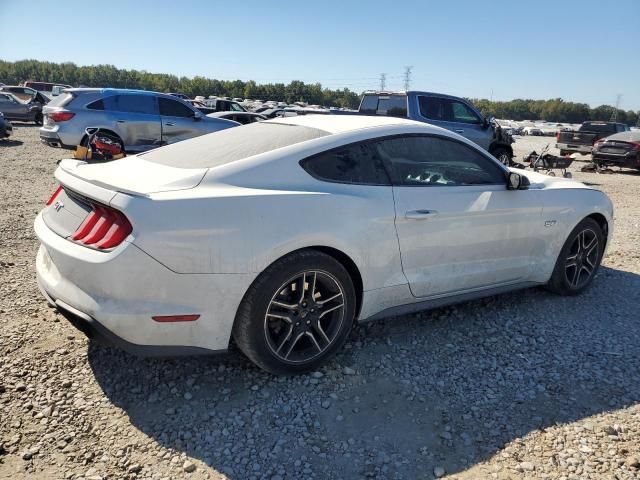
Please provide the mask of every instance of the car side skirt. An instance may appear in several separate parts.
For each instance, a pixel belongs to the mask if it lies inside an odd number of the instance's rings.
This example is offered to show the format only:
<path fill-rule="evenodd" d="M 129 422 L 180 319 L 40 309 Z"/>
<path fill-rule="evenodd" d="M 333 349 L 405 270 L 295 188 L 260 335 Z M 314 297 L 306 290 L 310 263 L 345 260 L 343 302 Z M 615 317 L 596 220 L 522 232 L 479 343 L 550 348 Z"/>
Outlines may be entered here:
<path fill-rule="evenodd" d="M 360 323 L 378 320 L 386 317 L 403 315 L 423 310 L 427 310 L 469 301 L 481 298 L 533 287 L 544 285 L 544 283 L 532 282 L 528 281 L 477 290 L 450 295 L 440 296 L 406 304 L 391 307 L 374 314 L 370 316 L 359 320 Z"/>

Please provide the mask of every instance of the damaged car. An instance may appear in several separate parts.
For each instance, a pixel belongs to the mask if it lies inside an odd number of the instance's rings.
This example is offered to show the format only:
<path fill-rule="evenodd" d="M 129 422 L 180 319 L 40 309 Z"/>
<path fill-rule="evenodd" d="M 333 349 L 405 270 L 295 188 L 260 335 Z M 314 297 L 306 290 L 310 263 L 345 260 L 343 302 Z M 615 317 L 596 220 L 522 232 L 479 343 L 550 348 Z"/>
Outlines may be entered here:
<path fill-rule="evenodd" d="M 318 369 L 342 347 L 355 321 L 374 320 L 534 286 L 543 286 L 560 295 L 578 295 L 591 285 L 613 232 L 613 206 L 606 194 L 576 181 L 508 168 L 475 143 L 447 129 L 396 117 L 309 115 L 269 120 L 218 132 L 107 163 L 91 164 L 76 160 L 62 160 L 55 174 L 59 185 L 34 223 L 41 245 L 36 258 L 37 281 L 46 299 L 89 337 L 143 355 L 204 354 L 227 350 L 232 337 L 243 353 L 259 367 L 276 374 L 292 374 Z"/>

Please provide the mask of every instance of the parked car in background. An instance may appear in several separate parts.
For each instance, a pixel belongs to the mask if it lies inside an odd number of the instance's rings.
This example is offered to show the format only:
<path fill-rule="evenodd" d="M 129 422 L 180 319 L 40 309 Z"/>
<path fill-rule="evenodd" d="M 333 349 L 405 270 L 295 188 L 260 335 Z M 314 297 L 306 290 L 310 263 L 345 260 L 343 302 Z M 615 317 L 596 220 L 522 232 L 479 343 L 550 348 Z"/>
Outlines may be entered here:
<path fill-rule="evenodd" d="M 634 130 L 614 134 L 605 138 L 600 139 L 594 144 L 592 153 L 593 157 L 593 162 L 600 167 L 613 166 L 631 168 L 640 170 L 640 131 Z"/>
<path fill-rule="evenodd" d="M 544 135 L 543 131 L 539 128 L 535 127 L 524 127 L 522 131 L 523 136 L 524 135 L 539 136 L 544 136 Z"/>
<path fill-rule="evenodd" d="M 210 108 L 214 108 L 216 112 L 221 111 L 237 111 L 242 112 L 247 110 L 237 102 L 232 100 L 215 98 L 216 99 L 207 99 L 204 101 L 204 105 Z"/>
<path fill-rule="evenodd" d="M 488 151 L 506 165 L 510 164 L 513 154 L 512 144 L 514 140 L 511 136 L 504 132 L 500 125 L 483 116 L 476 108 L 464 99 L 449 95 L 422 91 L 392 92 L 371 91 L 364 93 L 358 110 L 358 114 L 392 116 L 410 119 L 435 125 L 455 132 L 469 139 Z M 354 114 L 351 112 L 346 112 L 332 110 L 331 114 Z"/>
<path fill-rule="evenodd" d="M 51 92 L 51 96 L 54 97 L 60 95 L 65 89 L 69 88 L 69 87 L 62 85 L 55 85 L 54 87 L 53 85 Z"/>
<path fill-rule="evenodd" d="M 263 115 L 252 112 L 239 112 L 229 111 L 227 112 L 217 112 L 208 114 L 207 116 L 213 118 L 220 118 L 234 121 L 244 125 L 268 119 Z"/>
<path fill-rule="evenodd" d="M 189 98 L 186 94 L 182 93 L 172 92 L 174 93 L 169 93 L 167 94 L 175 97 L 180 98 L 184 100 L 189 100 Z"/>
<path fill-rule="evenodd" d="M 576 152 L 583 154 L 588 154 L 592 153 L 593 145 L 600 139 L 619 132 L 629 131 L 629 126 L 622 123 L 598 121 L 589 121 L 583 123 L 577 131 L 556 132 L 556 146 L 560 151 L 560 155 L 564 155 Z"/>
<path fill-rule="evenodd" d="M 214 108 L 205 106 L 205 104 L 201 101 L 188 99 L 184 101 L 190 104 L 195 108 L 201 112 L 206 115 L 217 112 L 218 111 Z"/>
<path fill-rule="evenodd" d="M 61 95 L 53 99 L 44 109 L 44 124 L 40 131 L 41 141 L 50 146 L 68 148 L 74 148 L 85 139 L 87 127 L 98 128 L 120 140 L 126 152 L 138 152 L 224 129 L 237 126 L 237 123 L 222 119 L 208 118 L 192 106 L 177 98 L 168 94 L 135 90 L 86 88 L 84 89 L 68 89 Z"/>
<path fill-rule="evenodd" d="M 44 95 L 40 92 L 31 88 L 22 86 L 9 86 L 5 85 L 0 87 L 0 91 L 10 93 L 17 97 L 21 100 L 27 102 L 31 102 L 40 104 L 42 106 L 46 105 L 50 100 L 47 96 Z"/>
<path fill-rule="evenodd" d="M 5 139 L 12 135 L 13 129 L 12 125 L 10 121 L 4 117 L 4 113 L 0 112 L 0 139 Z"/>
<path fill-rule="evenodd" d="M 43 118 L 42 109 L 42 105 L 38 103 L 22 101 L 17 97 L 10 93 L 0 91 L 0 110 L 6 119 L 27 122 L 33 122 L 37 124 L 42 124 Z"/>
<path fill-rule="evenodd" d="M 51 94 L 54 88 L 54 87 L 73 88 L 69 85 L 62 84 L 56 83 L 45 82 L 33 81 L 25 81 L 22 85 L 33 89 L 43 93 L 47 96 L 51 96 Z"/>
<path fill-rule="evenodd" d="M 43 294 L 58 311 L 94 338 L 145 355 L 172 355 L 225 351 L 232 339 L 255 364 L 272 373 L 289 374 L 315 370 L 328 361 L 345 342 L 354 322 L 386 317 L 543 284 L 559 295 L 574 295 L 586 290 L 595 276 L 613 230 L 613 204 L 603 192 L 577 182 L 505 167 L 478 145 L 453 132 L 424 123 L 389 117 L 309 115 L 261 122 L 172 145 L 121 161 L 95 164 L 63 159 L 55 173 L 60 185 L 34 223 L 41 244 L 36 260 L 37 280 Z"/>

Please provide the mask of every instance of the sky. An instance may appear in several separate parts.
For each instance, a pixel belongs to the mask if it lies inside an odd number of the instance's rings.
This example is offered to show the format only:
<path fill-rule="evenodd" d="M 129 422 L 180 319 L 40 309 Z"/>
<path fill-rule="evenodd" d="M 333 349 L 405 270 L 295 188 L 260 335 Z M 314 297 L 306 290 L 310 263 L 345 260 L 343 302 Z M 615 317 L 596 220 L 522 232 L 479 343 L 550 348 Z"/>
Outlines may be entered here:
<path fill-rule="evenodd" d="M 11 61 L 27 58 L 84 65 L 106 64 L 158 73 L 271 83 L 292 81 L 318 82 L 329 88 L 349 88 L 357 92 L 380 87 L 380 73 L 387 73 L 386 89 L 402 89 L 404 67 L 412 66 L 410 88 L 490 100 L 562 98 L 592 105 L 615 104 L 620 93 L 620 108 L 640 110 L 640 0 L 532 0 L 433 0 L 393 2 L 334 0 L 244 0 L 240 1 L 174 0 L 111 0 L 94 4 L 85 0 L 46 1 L 0 0 L 0 59 Z"/>

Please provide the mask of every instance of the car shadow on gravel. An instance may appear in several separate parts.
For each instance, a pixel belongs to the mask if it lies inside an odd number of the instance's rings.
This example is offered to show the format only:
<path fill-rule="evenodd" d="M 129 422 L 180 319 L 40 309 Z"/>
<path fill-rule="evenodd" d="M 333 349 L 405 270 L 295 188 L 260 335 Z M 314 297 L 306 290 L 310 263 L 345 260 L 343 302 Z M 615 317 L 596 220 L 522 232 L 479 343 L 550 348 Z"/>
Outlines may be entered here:
<path fill-rule="evenodd" d="M 138 359 L 115 350 L 90 344 L 88 357 L 96 379 L 110 401 L 125 411 L 131 423 L 170 452 L 166 461 L 184 452 L 234 479 L 267 478 L 277 474 L 287 478 L 352 478 L 362 476 L 385 478 L 430 478 L 435 466 L 443 467 L 447 473 L 457 473 L 489 458 L 508 443 L 534 431 L 639 403 L 640 398 L 640 317 L 635 300 L 640 290 L 640 275 L 603 267 L 591 288 L 579 297 L 557 297 L 541 289 L 532 289 L 414 315 L 392 318 L 355 328 L 343 353 L 317 374 L 277 379 L 251 366 L 237 352 L 221 358 L 195 358 L 166 361 Z"/>
<path fill-rule="evenodd" d="M 0 147 L 10 147 L 23 145 L 24 142 L 19 140 L 0 140 Z"/>

